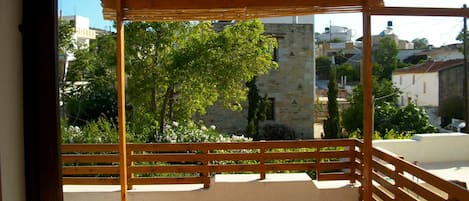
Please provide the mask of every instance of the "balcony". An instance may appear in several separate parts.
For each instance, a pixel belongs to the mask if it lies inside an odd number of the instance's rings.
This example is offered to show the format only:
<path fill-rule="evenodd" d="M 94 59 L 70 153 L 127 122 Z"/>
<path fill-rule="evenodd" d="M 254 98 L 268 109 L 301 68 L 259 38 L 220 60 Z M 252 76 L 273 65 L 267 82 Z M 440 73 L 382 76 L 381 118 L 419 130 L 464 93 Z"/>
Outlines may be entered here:
<path fill-rule="evenodd" d="M 363 191 L 360 184 L 364 183 L 361 170 L 365 167 L 362 161 L 363 151 L 363 142 L 355 139 L 338 140 L 273 141 L 265 142 L 172 144 L 127 144 L 127 163 L 129 200 L 145 200 L 149 199 L 168 200 L 220 200 L 224 199 L 237 200 L 309 200 L 313 198 L 319 200 L 359 200 Z M 373 195 L 374 200 L 468 200 L 469 191 L 453 182 L 448 181 L 435 175 L 395 154 L 377 147 L 394 146 L 391 142 L 376 143 L 372 151 L 373 159 L 372 163 Z M 70 144 L 62 146 L 64 197 L 66 201 L 118 200 L 120 196 L 118 144 Z M 414 150 L 418 150 L 421 143 L 425 140 L 415 140 Z M 434 138 L 432 142 L 439 141 L 443 138 Z M 461 137 L 451 139 L 461 141 Z M 445 142 L 452 143 L 450 139 Z M 469 136 L 464 136 L 466 141 Z"/>

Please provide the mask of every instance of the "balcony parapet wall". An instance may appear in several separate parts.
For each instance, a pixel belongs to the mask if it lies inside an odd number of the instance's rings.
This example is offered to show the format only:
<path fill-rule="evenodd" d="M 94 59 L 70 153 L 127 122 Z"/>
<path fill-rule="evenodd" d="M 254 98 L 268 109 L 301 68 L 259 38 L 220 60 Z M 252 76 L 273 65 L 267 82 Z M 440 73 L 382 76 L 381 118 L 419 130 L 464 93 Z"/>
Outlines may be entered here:
<path fill-rule="evenodd" d="M 415 134 L 412 139 L 406 140 L 377 140 L 373 141 L 373 146 L 381 148 L 403 157 L 408 161 L 422 163 L 437 163 L 446 162 L 465 161 L 469 161 L 469 135 L 461 133 L 436 133 L 432 134 Z"/>

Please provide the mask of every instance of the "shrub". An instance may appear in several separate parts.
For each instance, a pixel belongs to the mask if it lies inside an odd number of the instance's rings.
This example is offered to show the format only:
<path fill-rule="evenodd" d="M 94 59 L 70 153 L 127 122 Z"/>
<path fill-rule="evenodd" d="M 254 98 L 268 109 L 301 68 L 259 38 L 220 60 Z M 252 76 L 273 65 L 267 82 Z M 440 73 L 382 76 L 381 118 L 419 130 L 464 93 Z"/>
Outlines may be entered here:
<path fill-rule="evenodd" d="M 274 123 L 272 124 L 267 124 L 262 127 L 261 138 L 261 139 L 266 140 L 291 140 L 296 139 L 296 133 L 294 129 L 288 126 L 282 124 Z"/>
<path fill-rule="evenodd" d="M 187 122 L 181 122 L 183 123 L 174 122 L 165 126 L 163 134 L 159 133 L 154 137 L 158 142 L 169 143 L 181 143 L 204 142 L 239 142 L 252 141 L 252 138 L 248 138 L 243 136 L 238 136 L 234 135 L 230 136 L 222 134 L 216 131 L 216 127 L 213 125 L 207 128 L 205 125 L 198 125 L 191 121 Z"/>

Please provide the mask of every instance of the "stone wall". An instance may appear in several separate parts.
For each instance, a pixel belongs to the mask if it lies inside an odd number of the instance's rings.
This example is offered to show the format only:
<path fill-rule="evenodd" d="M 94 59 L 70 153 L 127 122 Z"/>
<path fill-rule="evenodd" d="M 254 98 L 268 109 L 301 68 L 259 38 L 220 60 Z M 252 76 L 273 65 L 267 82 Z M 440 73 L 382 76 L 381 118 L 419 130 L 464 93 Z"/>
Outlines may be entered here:
<path fill-rule="evenodd" d="M 297 133 L 299 138 L 313 138 L 313 105 L 314 101 L 313 88 L 314 79 L 313 74 L 313 24 L 264 24 L 266 33 L 276 36 L 279 44 L 278 53 L 278 60 L 279 68 L 266 75 L 260 76 L 257 81 L 257 85 L 260 91 L 259 95 L 263 97 L 266 93 L 269 98 L 274 98 L 274 120 L 269 120 L 262 123 L 280 123 L 288 126 L 294 128 Z M 195 117 L 201 119 L 208 125 L 212 124 L 216 125 L 218 130 L 229 133 L 238 133 L 245 130 L 247 125 L 247 111 L 239 112 L 233 112 L 218 106 L 207 109 L 207 115 Z M 244 108 L 247 109 L 247 104 L 243 103 Z"/>
<path fill-rule="evenodd" d="M 451 121 L 451 118 L 463 119 L 464 114 L 463 105 L 464 104 L 463 91 L 464 71 L 463 66 L 459 66 L 451 68 L 439 71 L 439 77 L 438 81 L 439 83 L 439 92 L 438 103 L 439 107 L 438 112 L 441 117 L 443 122 L 441 122 L 444 126 Z"/>

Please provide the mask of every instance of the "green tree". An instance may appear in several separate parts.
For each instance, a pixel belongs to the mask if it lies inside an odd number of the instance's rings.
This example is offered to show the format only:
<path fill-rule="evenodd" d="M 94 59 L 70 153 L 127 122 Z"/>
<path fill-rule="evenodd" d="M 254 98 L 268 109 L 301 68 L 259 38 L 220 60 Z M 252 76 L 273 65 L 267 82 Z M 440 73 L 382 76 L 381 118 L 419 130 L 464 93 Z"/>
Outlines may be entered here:
<path fill-rule="evenodd" d="M 352 65 L 348 63 L 345 63 L 341 65 L 336 67 L 337 69 L 337 76 L 340 77 L 344 76 L 346 77 L 348 81 L 357 81 L 361 78 L 360 77 L 358 70 L 355 70 Z"/>
<path fill-rule="evenodd" d="M 456 40 L 461 41 L 461 43 L 465 44 L 464 43 L 464 30 L 463 28 L 456 38 Z M 468 51 L 466 54 L 469 54 L 469 31 L 467 31 L 468 33 L 466 40 L 466 43 Z M 464 48 L 462 47 L 461 46 L 460 51 L 463 52 Z"/>
<path fill-rule="evenodd" d="M 339 122 L 339 118 L 338 105 L 337 98 L 338 90 L 336 72 L 336 68 L 334 67 L 333 66 L 329 73 L 328 96 L 328 117 L 324 122 L 324 130 L 325 138 L 330 139 L 334 139 L 339 138 L 339 128 L 340 130 Z"/>
<path fill-rule="evenodd" d="M 248 121 L 247 132 L 248 136 L 253 138 L 254 140 L 258 140 L 262 137 L 259 135 L 259 121 L 263 121 L 266 120 L 267 100 L 267 95 L 265 95 L 263 99 L 259 94 L 259 91 L 256 84 L 256 76 L 248 82 L 246 84 L 249 90 L 247 95 L 248 99 L 248 115 L 247 119 Z"/>
<path fill-rule="evenodd" d="M 436 132 L 435 127 L 430 124 L 426 110 L 411 103 L 408 106 L 400 108 L 396 106 L 399 90 L 393 86 L 392 81 L 384 80 L 380 83 L 374 78 L 373 83 L 374 107 L 374 128 L 381 137 L 382 138 L 392 130 L 398 133 L 410 133 L 408 134 Z M 362 130 L 363 126 L 362 121 L 363 116 L 362 109 L 363 106 L 362 101 L 362 86 L 358 85 L 354 90 L 352 98 L 350 99 L 351 107 L 345 110 L 342 115 L 342 126 L 349 132 L 353 132 L 357 130 Z"/>
<path fill-rule="evenodd" d="M 276 46 L 275 38 L 264 35 L 263 25 L 258 21 L 244 21 L 228 27 L 217 33 L 209 23 L 203 22 L 196 24 L 178 22 L 170 23 L 126 23 L 127 48 L 129 101 L 136 107 L 140 114 L 150 114 L 150 119 L 158 119 L 159 131 L 162 132 L 166 121 L 182 121 L 190 119 L 196 113 L 205 113 L 205 108 L 219 101 L 231 109 L 240 109 L 237 103 L 246 99 L 247 90 L 244 86 L 244 81 L 251 80 L 254 76 L 266 73 L 277 65 L 271 59 L 271 53 Z"/>
<path fill-rule="evenodd" d="M 60 20 L 59 22 L 58 29 L 58 37 L 57 35 L 58 41 L 58 45 L 59 55 L 65 55 L 65 53 L 72 51 L 74 48 L 75 42 L 72 37 L 74 32 L 74 28 L 70 22 L 64 20 Z"/>
<path fill-rule="evenodd" d="M 90 121 L 94 121 L 103 116 L 114 119 L 117 115 L 116 88 L 115 86 L 116 80 L 115 70 L 116 66 L 116 58 L 115 54 L 116 48 L 115 37 L 111 35 L 103 35 L 92 41 L 88 48 L 77 49 L 74 54 L 76 59 L 70 63 L 69 70 L 67 75 L 65 88 L 68 90 L 63 90 L 62 97 L 66 114 L 70 125 L 83 125 Z"/>
<path fill-rule="evenodd" d="M 348 132 L 352 132 L 358 129 L 363 131 L 363 121 L 362 123 L 363 115 L 363 85 L 357 85 L 353 90 L 353 94 L 349 100 L 351 107 L 343 111 L 342 116 L 342 125 Z M 392 105 L 395 105 L 400 92 L 397 88 L 393 86 L 392 82 L 387 80 L 382 80 L 380 83 L 375 77 L 373 80 L 373 94 L 375 98 L 374 101 L 375 108 L 384 104 L 388 103 Z M 379 116 L 376 111 L 374 115 Z M 377 122 L 375 119 L 375 123 Z"/>
<path fill-rule="evenodd" d="M 384 37 L 379 41 L 378 46 L 374 49 L 373 54 L 377 65 L 374 65 L 374 68 L 380 68 L 382 69 L 378 71 L 374 71 L 374 75 L 379 78 L 377 79 L 379 80 L 386 79 L 391 80 L 392 72 L 397 68 L 398 64 L 398 60 L 397 55 L 399 51 L 396 42 L 393 38 L 389 37 Z"/>
<path fill-rule="evenodd" d="M 65 75 L 67 63 L 69 58 L 68 59 L 68 54 L 73 53 L 73 52 L 75 48 L 75 42 L 72 36 L 73 36 L 74 30 L 72 24 L 67 21 L 61 20 L 59 21 L 57 37 L 58 39 L 58 54 L 59 59 L 58 74 L 59 85 L 63 92 L 64 83 L 66 75 Z"/>
<path fill-rule="evenodd" d="M 412 42 L 414 45 L 414 49 L 426 49 L 428 46 L 428 40 L 425 38 L 415 38 Z"/>
<path fill-rule="evenodd" d="M 330 58 L 326 56 L 321 56 L 317 58 L 316 59 L 316 68 L 319 79 L 326 79 L 328 78 L 330 69 L 332 64 Z"/>

